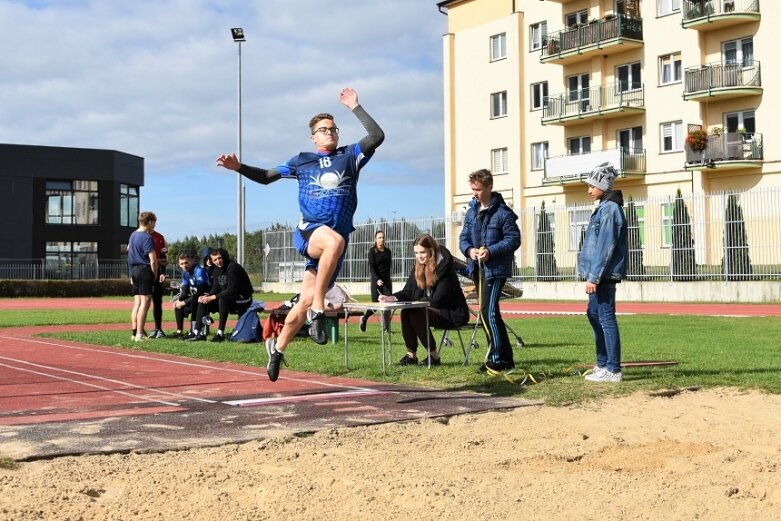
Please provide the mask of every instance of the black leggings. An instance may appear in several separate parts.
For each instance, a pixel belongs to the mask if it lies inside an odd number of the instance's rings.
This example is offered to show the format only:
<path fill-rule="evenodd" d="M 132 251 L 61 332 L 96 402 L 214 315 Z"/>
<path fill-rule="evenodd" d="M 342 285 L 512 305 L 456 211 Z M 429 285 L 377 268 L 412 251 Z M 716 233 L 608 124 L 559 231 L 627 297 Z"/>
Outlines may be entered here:
<path fill-rule="evenodd" d="M 174 310 L 176 321 L 176 326 L 179 331 L 184 330 L 184 319 L 188 316 L 193 316 L 193 304 L 188 304 L 180 308 L 175 308 Z"/>
<path fill-rule="evenodd" d="M 152 301 L 152 305 L 154 324 L 154 328 L 158 330 L 162 330 L 163 304 L 162 306 L 163 296 L 163 283 L 160 282 L 160 277 L 158 273 L 155 279 L 153 286 Z"/>
<path fill-rule="evenodd" d="M 419 339 L 422 345 L 426 347 L 426 342 L 427 336 L 431 352 L 435 352 L 437 345 L 431 330 L 426 328 L 426 317 L 425 313 L 428 313 L 428 318 L 429 326 L 441 329 L 455 329 L 457 326 L 447 319 L 443 317 L 439 309 L 428 307 L 430 308 L 421 308 L 403 309 L 401 312 L 401 329 L 407 352 L 416 353 Z"/>

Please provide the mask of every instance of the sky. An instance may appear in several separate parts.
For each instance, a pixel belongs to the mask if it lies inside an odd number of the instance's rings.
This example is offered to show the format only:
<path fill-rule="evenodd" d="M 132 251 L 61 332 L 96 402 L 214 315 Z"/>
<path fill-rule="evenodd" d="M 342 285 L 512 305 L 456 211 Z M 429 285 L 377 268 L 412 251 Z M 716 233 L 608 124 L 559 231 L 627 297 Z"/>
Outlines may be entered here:
<path fill-rule="evenodd" d="M 360 102 L 382 127 L 387 139 L 361 173 L 356 224 L 367 220 L 440 216 L 444 212 L 442 35 L 446 32 L 447 17 L 439 12 L 434 0 L 91 0 L 0 0 L 0 143 L 117 150 L 144 158 L 145 182 L 141 192 L 141 210 L 155 211 L 159 229 L 170 242 L 184 237 L 237 232 L 237 178 L 234 172 L 215 166 L 218 154 L 238 151 L 239 45 L 232 40 L 230 27 L 243 27 L 247 41 L 241 44 L 242 162 L 267 168 L 280 165 L 296 153 L 313 149 L 307 125 L 312 114 L 331 112 L 341 130 L 340 145 L 355 142 L 366 134 L 356 119 L 337 99 L 342 87 L 356 88 Z M 246 180 L 246 230 L 251 232 L 278 222 L 293 224 L 299 219 L 296 182 L 284 180 L 265 186 Z"/>

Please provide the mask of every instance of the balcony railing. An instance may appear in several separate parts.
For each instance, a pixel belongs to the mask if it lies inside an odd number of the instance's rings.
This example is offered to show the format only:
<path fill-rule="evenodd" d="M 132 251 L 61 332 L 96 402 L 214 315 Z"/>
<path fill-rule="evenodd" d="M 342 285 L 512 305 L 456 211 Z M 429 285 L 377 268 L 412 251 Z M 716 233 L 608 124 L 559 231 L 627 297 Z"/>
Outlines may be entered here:
<path fill-rule="evenodd" d="M 644 85 L 627 85 L 621 83 L 576 90 L 548 97 L 543 108 L 542 124 L 549 124 L 573 122 L 582 119 L 600 117 L 615 117 L 625 111 L 640 112 L 644 111 Z"/>
<path fill-rule="evenodd" d="M 722 165 L 729 165 L 735 163 L 757 162 L 763 160 L 763 137 L 761 133 L 739 132 L 729 132 L 718 136 L 714 135 L 708 136 L 705 150 L 692 150 L 689 144 L 685 145 L 686 159 L 686 167 L 690 169 L 705 168 L 716 168 Z"/>
<path fill-rule="evenodd" d="M 549 34 L 541 53 L 541 62 L 563 57 L 569 54 L 580 54 L 591 49 L 599 50 L 607 43 L 613 41 L 620 44 L 623 39 L 642 41 L 643 37 L 642 19 L 628 17 L 624 15 L 618 15 L 609 19 L 596 20 L 586 24 Z"/>
<path fill-rule="evenodd" d="M 563 184 L 579 182 L 587 178 L 594 167 L 605 162 L 609 162 L 616 166 L 620 177 L 641 176 L 646 173 L 646 155 L 644 149 L 628 149 L 621 147 L 607 150 L 576 155 L 555 156 L 545 159 L 545 170 L 543 180 L 543 184 Z"/>
<path fill-rule="evenodd" d="M 760 61 L 754 61 L 747 65 L 736 63 L 715 63 L 687 68 L 685 72 L 685 86 L 684 99 L 694 99 L 711 96 L 727 96 L 732 97 L 743 94 L 750 95 L 758 93 L 761 89 Z"/>
<path fill-rule="evenodd" d="M 720 27 L 758 20 L 760 16 L 759 0 L 684 0 L 682 4 L 682 27 L 713 29 Z"/>

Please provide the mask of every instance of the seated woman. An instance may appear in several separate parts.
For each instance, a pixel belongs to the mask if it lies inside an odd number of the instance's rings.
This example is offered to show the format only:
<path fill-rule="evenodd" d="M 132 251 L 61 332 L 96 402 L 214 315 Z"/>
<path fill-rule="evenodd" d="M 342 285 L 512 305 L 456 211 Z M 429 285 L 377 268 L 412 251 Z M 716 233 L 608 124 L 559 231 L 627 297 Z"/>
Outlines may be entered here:
<path fill-rule="evenodd" d="M 446 329 L 460 327 L 469 321 L 469 311 L 464 294 L 459 284 L 453 257 L 445 247 L 439 245 L 431 235 L 423 234 L 414 243 L 415 265 L 403 289 L 389 296 L 379 295 L 379 302 L 414 301 L 429 301 L 431 307 L 401 310 L 401 328 L 407 353 L 400 361 L 400 365 L 418 365 L 417 353 L 418 339 L 425 346 L 430 346 L 429 356 L 431 365 L 440 365 L 440 358 L 436 350 L 436 342 L 431 331 L 426 328 L 426 313 L 428 313 L 429 326 Z M 428 358 L 421 363 L 428 365 Z"/>

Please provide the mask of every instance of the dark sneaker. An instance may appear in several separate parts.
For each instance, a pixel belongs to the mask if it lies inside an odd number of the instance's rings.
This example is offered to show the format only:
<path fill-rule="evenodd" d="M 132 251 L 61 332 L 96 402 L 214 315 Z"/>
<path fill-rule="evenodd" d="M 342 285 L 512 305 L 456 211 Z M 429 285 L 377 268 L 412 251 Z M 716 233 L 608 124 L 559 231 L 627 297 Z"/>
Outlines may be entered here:
<path fill-rule="evenodd" d="M 410 357 L 406 355 L 404 356 L 403 356 L 399 362 L 399 365 L 417 365 L 418 361 L 417 357 Z"/>
<path fill-rule="evenodd" d="M 151 338 L 164 338 L 167 336 L 166 335 L 161 329 L 157 329 L 152 333 Z"/>
<path fill-rule="evenodd" d="M 184 334 L 180 331 L 176 331 L 169 335 L 168 334 L 168 338 L 176 339 L 181 338 L 183 338 Z"/>
<path fill-rule="evenodd" d="M 192 333 L 185 338 L 185 341 L 190 341 L 194 342 L 201 341 L 205 341 L 207 337 L 203 334 L 192 334 Z"/>
<path fill-rule="evenodd" d="M 421 361 L 421 365 L 429 366 L 429 358 L 430 358 L 430 366 L 440 366 L 441 362 L 440 358 L 435 358 L 431 357 L 427 357 L 427 358 Z"/>
<path fill-rule="evenodd" d="M 218 342 L 216 343 L 224 342 L 225 340 L 225 338 L 223 334 L 217 333 L 212 337 L 211 342 Z"/>
<path fill-rule="evenodd" d="M 368 318 L 366 315 L 363 315 L 360 320 L 359 327 L 360 331 L 364 333 L 366 332 L 366 330 Z"/>
<path fill-rule="evenodd" d="M 486 373 L 488 369 L 485 363 L 484 363 L 477 367 L 476 372 L 481 373 Z"/>
<path fill-rule="evenodd" d="M 327 344 L 328 340 L 325 328 L 325 315 L 321 312 L 317 312 L 312 318 L 309 328 L 309 335 L 316 344 L 323 345 Z"/>
<path fill-rule="evenodd" d="M 503 362 L 495 363 L 490 361 L 486 361 L 485 365 L 488 370 L 496 372 L 507 372 L 511 371 L 515 369 L 515 364 L 512 362 Z"/>
<path fill-rule="evenodd" d="M 274 349 L 272 353 L 270 353 L 267 366 L 267 373 L 270 381 L 273 382 L 277 381 L 280 371 L 280 367 L 284 360 L 284 355 L 278 351 Z"/>

